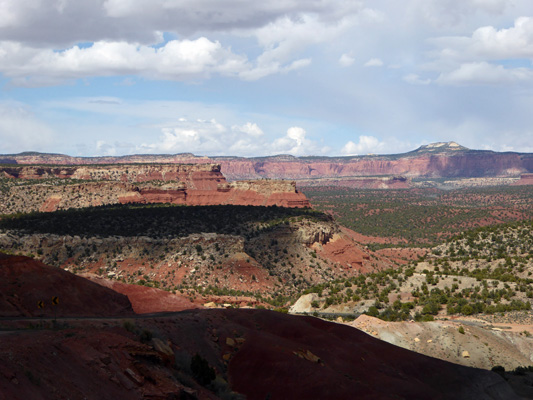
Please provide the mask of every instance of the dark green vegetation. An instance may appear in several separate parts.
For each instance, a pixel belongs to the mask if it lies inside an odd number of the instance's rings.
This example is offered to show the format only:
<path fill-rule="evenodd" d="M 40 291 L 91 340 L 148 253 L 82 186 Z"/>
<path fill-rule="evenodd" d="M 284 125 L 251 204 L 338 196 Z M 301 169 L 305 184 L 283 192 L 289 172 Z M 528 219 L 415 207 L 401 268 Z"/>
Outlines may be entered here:
<path fill-rule="evenodd" d="M 304 293 L 317 293 L 320 300 L 315 300 L 312 305 L 315 309 L 323 309 L 337 305 L 351 305 L 358 311 L 390 321 L 412 319 L 419 320 L 433 320 L 435 316 L 460 314 L 464 315 L 505 313 L 511 311 L 530 311 L 533 297 L 533 221 L 523 221 L 482 228 L 463 233 L 434 248 L 428 256 L 404 267 L 318 285 L 309 289 Z"/>
<path fill-rule="evenodd" d="M 49 195 L 57 194 L 58 190 L 65 191 L 66 189 L 98 181 L 93 181 L 73 179 L 52 178 L 38 179 L 22 179 L 0 178 L 0 214 L 9 214 L 22 211 L 29 211 L 38 209 L 37 204 L 41 205 Z"/>
<path fill-rule="evenodd" d="M 190 368 L 194 377 L 200 384 L 204 386 L 208 384 L 216 378 L 215 370 L 211 367 L 207 361 L 197 353 L 192 357 Z"/>
<path fill-rule="evenodd" d="M 457 235 L 447 240 L 445 245 L 433 250 L 433 254 L 440 255 L 443 253 L 454 261 L 461 261 L 466 258 L 478 259 L 483 258 L 489 261 L 493 258 L 506 258 L 506 264 L 510 264 L 513 259 L 520 261 L 522 260 L 521 254 L 526 254 L 533 255 L 533 236 L 531 236 L 531 229 L 533 221 L 523 221 L 490 227 L 486 227 L 464 232 Z"/>
<path fill-rule="evenodd" d="M 17 214 L 3 217 L 0 221 L 0 229 L 20 230 L 26 233 L 46 233 L 62 235 L 95 236 L 107 237 L 112 236 L 147 236 L 155 238 L 176 237 L 186 236 L 194 233 L 211 232 L 223 234 L 243 234 L 248 237 L 252 237 L 262 232 L 270 230 L 279 225 L 288 223 L 291 218 L 298 220 L 305 218 L 315 221 L 331 221 L 331 216 L 309 209 L 297 209 L 274 207 L 234 206 L 176 206 L 164 205 L 114 205 L 59 211 L 52 213 Z M 257 228 L 254 223 L 262 223 L 261 228 Z"/>
<path fill-rule="evenodd" d="M 361 234 L 386 238 L 401 246 L 432 246 L 453 235 L 474 228 L 533 218 L 533 188 L 529 186 L 502 186 L 498 187 L 472 188 L 446 191 L 435 189 L 371 190 L 334 187 L 307 187 L 301 188 L 316 209 L 332 214 L 339 223 Z"/>
<path fill-rule="evenodd" d="M 4 178 L 0 178 L 0 191 L 5 192 L 9 191 L 11 187 L 26 186 L 44 185 L 53 186 L 59 186 L 74 185 L 81 184 L 89 182 L 97 182 L 97 180 L 89 180 L 71 179 L 55 178 L 33 179 L 22 179 Z"/>

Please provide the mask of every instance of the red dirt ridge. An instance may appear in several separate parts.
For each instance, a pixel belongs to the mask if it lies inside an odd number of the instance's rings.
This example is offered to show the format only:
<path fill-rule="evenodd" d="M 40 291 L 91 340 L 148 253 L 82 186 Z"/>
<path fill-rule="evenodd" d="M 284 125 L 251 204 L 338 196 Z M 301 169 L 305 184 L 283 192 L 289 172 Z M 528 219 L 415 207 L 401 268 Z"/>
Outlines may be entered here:
<path fill-rule="evenodd" d="M 95 275 L 87 275 L 86 278 L 100 285 L 127 296 L 131 303 L 135 313 L 140 314 L 163 312 L 173 312 L 199 308 L 203 308 L 185 297 L 162 290 L 145 286 L 125 284 L 121 282 L 108 280 Z"/>
<path fill-rule="evenodd" d="M 471 399 L 514 400 L 518 398 L 503 378 L 494 372 L 465 367 L 428 357 L 388 344 L 349 326 L 324 321 L 317 318 L 295 316 L 264 310 L 189 310 L 169 315 L 133 316 L 125 297 L 110 290 L 64 271 L 41 264 L 26 257 L 0 255 L 0 312 L 2 316 L 35 315 L 31 310 L 40 297 L 59 296 L 65 308 L 57 308 L 58 320 L 52 327 L 45 321 L 36 329 L 31 320 L 3 318 L 0 345 L 0 399 L 20 400 L 31 399 L 220 399 L 240 393 L 250 400 L 277 399 L 379 399 Z M 213 387 L 200 382 L 201 375 L 195 375 L 191 360 L 197 353 L 216 374 Z M 96 316 L 92 318 L 62 319 L 60 315 Z M 115 318 L 96 318 L 118 312 Z"/>
<path fill-rule="evenodd" d="M 0 317 L 28 316 L 98 316 L 130 315 L 134 312 L 127 297 L 123 295 L 56 267 L 49 266 L 28 257 L 18 256 L 10 256 L 0 253 Z M 58 297 L 59 302 L 56 306 L 52 304 L 52 297 Z M 39 308 L 39 301 L 43 301 L 43 308 Z"/>

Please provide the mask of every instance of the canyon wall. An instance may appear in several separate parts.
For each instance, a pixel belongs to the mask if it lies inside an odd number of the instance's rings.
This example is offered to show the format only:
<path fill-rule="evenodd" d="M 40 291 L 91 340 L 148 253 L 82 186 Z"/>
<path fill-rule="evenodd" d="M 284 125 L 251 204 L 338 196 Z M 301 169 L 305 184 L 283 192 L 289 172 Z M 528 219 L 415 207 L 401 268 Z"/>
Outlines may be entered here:
<path fill-rule="evenodd" d="M 220 170 L 220 166 L 215 164 L 115 164 L 117 165 L 65 166 L 60 167 L 41 165 L 8 166 L 0 167 L 0 175 L 8 178 L 31 179 L 43 179 L 58 178 L 84 180 L 111 181 L 135 183 L 155 181 L 183 183 L 188 189 L 216 190 L 218 184 L 227 182 Z"/>
<path fill-rule="evenodd" d="M 150 170 L 149 164 L 157 163 L 176 164 L 207 164 L 206 169 L 214 163 L 220 166 L 220 170 L 228 180 L 259 179 L 265 178 L 276 179 L 293 179 L 298 180 L 323 178 L 392 176 L 437 178 L 502 177 L 517 177 L 524 173 L 533 173 L 533 154 L 509 152 L 502 153 L 490 151 L 471 150 L 452 142 L 427 145 L 408 153 L 392 155 L 375 155 L 340 157 L 296 157 L 285 155 L 254 158 L 228 157 L 201 157 L 190 154 L 164 155 L 138 155 L 114 157 L 96 157 L 88 158 L 51 154 L 29 153 L 0 156 L 0 163 L 33 164 L 46 164 L 60 165 L 65 167 L 54 167 L 62 173 L 69 175 L 69 165 L 86 165 L 89 174 L 97 177 L 99 169 L 96 165 L 113 164 L 119 171 L 118 164 L 144 163 L 146 169 Z"/>
<path fill-rule="evenodd" d="M 457 154 L 423 154 L 416 156 L 395 157 L 391 156 L 369 156 L 349 158 L 293 158 L 289 160 L 278 160 L 274 157 L 258 161 L 251 159 L 220 160 L 222 170 L 228 179 L 271 178 L 300 179 L 377 176 L 392 176 L 439 178 L 444 177 L 473 177 L 516 176 L 526 172 L 533 172 L 533 156 L 514 153 L 473 152 L 468 151 Z"/>

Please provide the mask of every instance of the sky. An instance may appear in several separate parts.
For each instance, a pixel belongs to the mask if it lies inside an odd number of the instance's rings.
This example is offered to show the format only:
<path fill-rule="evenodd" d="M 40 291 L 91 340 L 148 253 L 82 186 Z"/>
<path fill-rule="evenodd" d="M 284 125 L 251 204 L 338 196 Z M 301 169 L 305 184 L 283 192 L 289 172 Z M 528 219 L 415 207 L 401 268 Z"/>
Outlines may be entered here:
<path fill-rule="evenodd" d="M 271 0 L 0 0 L 0 154 L 34 151 L 84 156 L 191 153 L 209 156 L 231 155 L 248 157 L 280 154 L 330 156 L 403 153 L 428 143 L 454 141 L 469 148 L 502 151 L 533 152 L 533 1 L 525 0 Z"/>

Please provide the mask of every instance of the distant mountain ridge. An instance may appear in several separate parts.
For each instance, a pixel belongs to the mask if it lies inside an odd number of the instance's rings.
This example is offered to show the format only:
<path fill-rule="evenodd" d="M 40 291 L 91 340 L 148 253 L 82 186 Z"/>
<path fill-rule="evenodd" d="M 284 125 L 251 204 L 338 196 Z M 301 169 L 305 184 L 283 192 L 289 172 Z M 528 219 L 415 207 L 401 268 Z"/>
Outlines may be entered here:
<path fill-rule="evenodd" d="M 303 180 L 327 178 L 402 176 L 409 178 L 467 178 L 490 177 L 518 177 L 523 174 L 533 173 L 533 153 L 503 152 L 469 149 L 455 142 L 439 142 L 422 146 L 410 152 L 399 154 L 331 157 L 319 156 L 296 157 L 291 155 L 280 155 L 248 158 L 229 156 L 206 157 L 185 153 L 170 155 L 138 155 L 91 157 L 73 157 L 68 155 L 27 152 L 18 154 L 0 155 L 0 164 L 43 164 L 66 165 L 150 163 L 175 163 L 196 164 L 213 163 L 220 164 L 222 173 L 230 180 L 255 179 L 288 179 Z"/>

